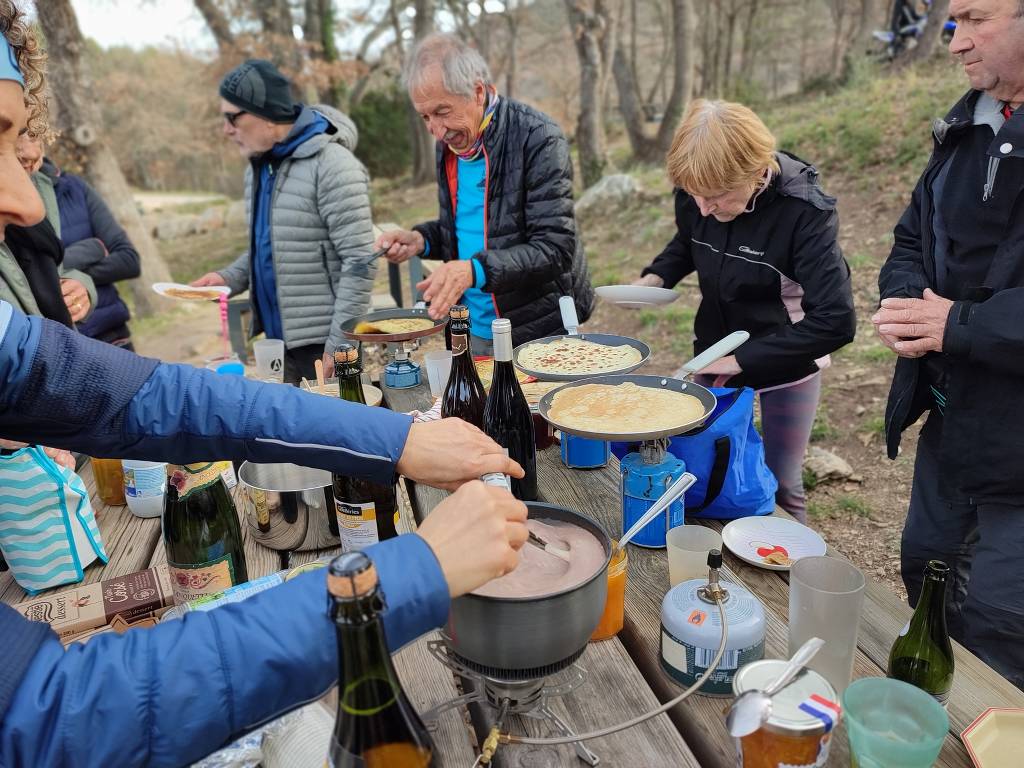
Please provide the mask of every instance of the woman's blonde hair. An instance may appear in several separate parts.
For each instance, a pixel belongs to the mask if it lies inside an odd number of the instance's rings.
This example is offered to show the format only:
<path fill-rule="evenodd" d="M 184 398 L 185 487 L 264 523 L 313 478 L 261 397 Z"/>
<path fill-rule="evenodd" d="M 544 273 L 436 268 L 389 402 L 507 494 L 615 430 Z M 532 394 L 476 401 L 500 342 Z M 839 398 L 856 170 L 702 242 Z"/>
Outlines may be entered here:
<path fill-rule="evenodd" d="M 50 134 L 48 106 L 48 96 L 45 77 L 47 56 L 40 46 L 37 34 L 26 22 L 26 16 L 13 0 L 0 0 L 0 33 L 5 37 L 13 52 L 19 69 L 25 81 L 25 103 L 28 114 L 27 129 L 29 134 L 45 141 L 52 138 Z"/>
<path fill-rule="evenodd" d="M 747 107 L 737 103 L 697 99 L 690 104 L 674 136 L 667 158 L 668 175 L 675 186 L 692 194 L 715 195 L 755 181 L 769 168 L 778 173 L 779 166 L 775 156 L 776 140 L 758 116 Z"/>

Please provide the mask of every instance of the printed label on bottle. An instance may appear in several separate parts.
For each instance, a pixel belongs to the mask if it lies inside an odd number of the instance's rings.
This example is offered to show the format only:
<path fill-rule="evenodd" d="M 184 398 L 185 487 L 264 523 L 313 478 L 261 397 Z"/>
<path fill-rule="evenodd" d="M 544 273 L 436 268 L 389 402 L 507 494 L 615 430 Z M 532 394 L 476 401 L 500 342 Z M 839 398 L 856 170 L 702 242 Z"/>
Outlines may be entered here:
<path fill-rule="evenodd" d="M 899 633 L 899 637 L 905 636 L 909 630 L 911 621 L 910 623 L 909 619 L 908 621 L 903 627 Z"/>
<path fill-rule="evenodd" d="M 359 551 L 379 541 L 376 521 L 375 504 L 371 502 L 362 504 L 351 504 L 336 500 L 336 513 L 343 552 Z"/>
<path fill-rule="evenodd" d="M 468 336 L 464 334 L 452 334 L 452 355 L 455 356 L 465 353 L 469 347 Z"/>
<path fill-rule="evenodd" d="M 177 490 L 179 500 L 184 500 L 190 495 L 211 485 L 221 479 L 226 466 L 230 468 L 230 462 L 208 462 L 183 465 L 168 465 L 167 470 L 168 480 Z"/>
<path fill-rule="evenodd" d="M 944 709 L 947 708 L 949 696 L 950 696 L 950 690 L 940 693 L 935 693 L 929 692 L 932 696 Z"/>
<path fill-rule="evenodd" d="M 226 486 L 229 491 L 233 490 L 237 484 L 237 477 L 233 465 L 229 462 L 224 462 L 224 468 L 221 474 L 221 476 L 224 481 Z"/>
<path fill-rule="evenodd" d="M 258 525 L 262 528 L 269 525 L 270 515 L 268 502 L 266 493 L 263 489 L 249 488 L 247 495 Z"/>
<path fill-rule="evenodd" d="M 124 469 L 124 492 L 127 497 L 144 498 L 163 495 L 165 490 L 166 472 L 163 464 L 154 467 L 134 468 L 128 467 Z"/>
<path fill-rule="evenodd" d="M 234 569 L 231 555 L 227 554 L 219 558 L 206 562 L 192 565 L 188 564 L 168 563 L 168 569 L 170 574 L 175 602 L 179 604 L 197 599 L 205 595 L 222 592 L 233 586 Z"/>

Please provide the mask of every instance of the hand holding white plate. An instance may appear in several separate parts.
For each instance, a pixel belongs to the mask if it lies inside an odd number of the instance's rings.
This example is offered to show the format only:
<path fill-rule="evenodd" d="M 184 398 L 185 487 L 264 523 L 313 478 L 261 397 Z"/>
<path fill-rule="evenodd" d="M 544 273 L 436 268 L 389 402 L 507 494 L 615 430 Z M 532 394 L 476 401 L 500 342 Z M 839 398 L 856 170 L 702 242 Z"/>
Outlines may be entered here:
<path fill-rule="evenodd" d="M 153 283 L 152 288 L 157 294 L 169 298 L 190 301 L 218 301 L 221 296 L 230 294 L 231 289 L 227 286 L 210 286 L 196 287 L 184 284 L 165 282 Z"/>
<path fill-rule="evenodd" d="M 640 309 L 667 305 L 678 299 L 680 295 L 678 291 L 660 287 L 633 285 L 610 285 L 595 288 L 596 293 L 602 298 L 624 308 Z"/>

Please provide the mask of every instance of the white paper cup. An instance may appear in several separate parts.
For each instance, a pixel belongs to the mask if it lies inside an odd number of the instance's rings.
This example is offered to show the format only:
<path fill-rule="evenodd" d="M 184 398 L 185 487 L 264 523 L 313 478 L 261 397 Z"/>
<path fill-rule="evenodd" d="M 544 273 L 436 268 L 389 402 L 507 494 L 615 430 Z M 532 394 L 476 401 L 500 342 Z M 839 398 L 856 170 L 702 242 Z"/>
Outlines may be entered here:
<path fill-rule="evenodd" d="M 447 384 L 452 365 L 452 352 L 448 350 L 435 350 L 426 353 L 425 362 L 430 390 L 433 397 L 441 396 Z"/>
<path fill-rule="evenodd" d="M 125 493 L 126 502 L 131 512 L 137 516 L 145 518 L 158 517 L 163 513 L 166 485 L 166 463 L 125 459 L 122 463 L 124 473 Z"/>
<path fill-rule="evenodd" d="M 670 529 L 667 534 L 666 541 L 669 564 L 670 587 L 674 587 L 680 583 L 692 579 L 705 578 L 708 574 L 707 558 L 711 549 L 722 550 L 722 537 L 718 532 L 701 525 L 681 525 Z"/>
<path fill-rule="evenodd" d="M 254 342 L 253 347 L 258 378 L 265 381 L 274 381 L 280 383 L 284 381 L 284 355 L 285 349 L 283 340 L 277 339 L 265 339 Z"/>

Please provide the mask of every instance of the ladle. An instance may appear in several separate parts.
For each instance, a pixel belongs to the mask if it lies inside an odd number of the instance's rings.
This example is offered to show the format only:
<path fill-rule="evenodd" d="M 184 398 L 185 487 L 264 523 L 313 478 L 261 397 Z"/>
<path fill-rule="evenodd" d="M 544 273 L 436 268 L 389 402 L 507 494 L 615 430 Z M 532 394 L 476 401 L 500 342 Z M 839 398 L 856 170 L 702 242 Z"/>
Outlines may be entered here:
<path fill-rule="evenodd" d="M 684 472 L 676 481 L 672 483 L 650 508 L 628 529 L 615 546 L 611 556 L 611 562 L 615 562 L 620 550 L 650 522 L 679 498 L 697 481 L 696 476 L 688 472 Z"/>
<path fill-rule="evenodd" d="M 727 714 L 726 721 L 728 730 L 731 735 L 738 738 L 748 735 L 758 730 L 771 716 L 773 708 L 772 697 L 794 680 L 797 675 L 812 659 L 824 644 L 824 640 L 813 636 L 801 646 L 789 661 L 778 678 L 763 690 L 752 689 L 743 692 L 733 703 Z"/>

